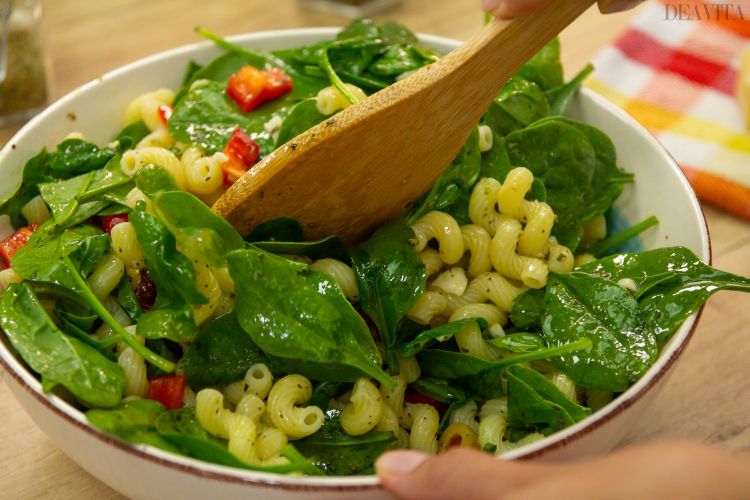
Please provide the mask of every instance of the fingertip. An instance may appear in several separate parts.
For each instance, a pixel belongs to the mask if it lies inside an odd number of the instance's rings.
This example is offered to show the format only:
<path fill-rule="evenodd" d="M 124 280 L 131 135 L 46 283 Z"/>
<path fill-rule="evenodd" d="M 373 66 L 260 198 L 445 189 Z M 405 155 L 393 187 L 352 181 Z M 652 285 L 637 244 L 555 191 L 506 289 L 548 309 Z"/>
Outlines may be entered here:
<path fill-rule="evenodd" d="M 421 464 L 431 456 L 417 451 L 405 450 L 403 451 L 394 451 L 388 452 L 382 455 L 376 460 L 375 465 L 376 474 L 384 481 L 391 481 L 399 477 L 407 475 L 414 470 Z"/>

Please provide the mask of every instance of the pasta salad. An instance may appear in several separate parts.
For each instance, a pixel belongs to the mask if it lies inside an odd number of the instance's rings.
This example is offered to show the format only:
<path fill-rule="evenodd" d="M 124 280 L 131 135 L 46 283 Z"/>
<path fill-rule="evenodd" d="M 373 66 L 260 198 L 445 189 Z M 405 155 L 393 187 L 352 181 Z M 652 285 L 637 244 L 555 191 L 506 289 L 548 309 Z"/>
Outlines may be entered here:
<path fill-rule="evenodd" d="M 564 83 L 557 39 L 532 58 L 498 95 L 451 165 L 402 218 L 384 225 L 357 246 L 347 247 L 335 234 L 318 241 L 304 241 L 302 226 L 291 218 L 268 221 L 243 236 L 209 207 L 242 174 L 296 135 L 441 57 L 401 25 L 358 19 L 331 41 L 269 53 L 239 47 L 199 29 L 227 52 L 204 65 L 190 63 L 180 89 L 157 89 L 134 98 L 124 111 L 122 131 L 107 145 L 96 145 L 72 133 L 52 151 L 43 150 L 27 162 L 19 188 L 0 204 L 16 231 L 0 243 L 0 328 L 19 357 L 40 377 L 44 391 L 53 391 L 83 411 L 91 425 L 125 440 L 224 465 L 267 472 L 339 475 L 370 474 L 377 456 L 391 448 L 410 448 L 435 453 L 457 445 L 499 455 L 572 425 L 608 403 L 646 373 L 671 333 L 713 293 L 724 289 L 750 291 L 750 279 L 712 269 L 683 247 L 638 251 L 637 236 L 658 222 L 654 216 L 618 232 L 608 231 L 615 201 L 633 177 L 618 167 L 613 142 L 600 130 L 562 115 L 590 67 Z"/>

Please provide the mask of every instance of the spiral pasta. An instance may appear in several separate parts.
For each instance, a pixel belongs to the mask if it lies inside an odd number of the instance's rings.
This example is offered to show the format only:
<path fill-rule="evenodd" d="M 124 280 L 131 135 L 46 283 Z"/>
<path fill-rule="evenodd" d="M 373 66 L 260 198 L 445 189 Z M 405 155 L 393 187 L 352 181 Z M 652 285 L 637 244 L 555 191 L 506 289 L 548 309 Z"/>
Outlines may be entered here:
<path fill-rule="evenodd" d="M 126 126 L 141 120 L 145 123 L 148 129 L 152 131 L 166 127 L 159 113 L 159 106 L 164 105 L 171 105 L 176 94 L 170 89 L 162 88 L 139 95 L 130 102 L 126 108 L 123 118 L 123 125 Z"/>
<path fill-rule="evenodd" d="M 426 214 L 411 227 L 415 234 L 414 244 L 418 252 L 421 251 L 426 247 L 428 242 L 433 238 L 437 240 L 439 251 L 441 258 L 445 264 L 456 264 L 464 254 L 463 237 L 460 227 L 454 218 L 444 212 L 433 211 Z"/>
<path fill-rule="evenodd" d="M 221 189 L 223 185 L 223 173 L 222 166 L 228 159 L 226 155 L 222 152 L 215 153 L 210 156 L 203 156 L 197 148 L 188 148 L 182 155 L 180 159 L 184 172 L 185 182 L 187 191 L 200 196 L 209 195 L 215 193 Z"/>
<path fill-rule="evenodd" d="M 501 449 L 507 428 L 507 399 L 492 399 L 487 401 L 483 404 L 479 414 L 478 443 L 480 448 L 485 449 L 489 446 L 494 448 L 496 451 Z"/>
<path fill-rule="evenodd" d="M 214 389 L 203 389 L 196 394 L 196 403 L 195 407 L 196 417 L 201 426 L 214 436 L 227 439 L 229 452 L 248 463 L 258 463 L 259 459 L 255 450 L 257 431 L 257 427 L 254 421 L 245 415 L 237 414 L 225 408 L 223 404 L 224 398 L 222 394 Z"/>
<path fill-rule="evenodd" d="M 111 254 L 105 254 L 100 260 L 87 280 L 90 288 L 94 294 L 100 301 L 104 300 L 119 284 L 125 272 L 125 266 L 122 260 Z"/>
<path fill-rule="evenodd" d="M 319 91 L 316 97 L 316 107 L 320 114 L 327 116 L 353 105 L 335 86 L 328 86 Z M 367 97 L 364 91 L 360 88 L 352 84 L 344 84 L 349 91 L 358 101 L 362 101 Z"/>
<path fill-rule="evenodd" d="M 168 172 L 180 190 L 187 190 L 187 184 L 184 167 L 180 160 L 171 152 L 165 148 L 157 147 L 144 147 L 146 148 L 134 149 L 125 152 L 122 156 L 120 163 L 121 169 L 123 173 L 131 177 L 135 175 L 139 169 L 148 164 L 155 165 L 162 168 Z"/>
<path fill-rule="evenodd" d="M 426 404 L 415 404 L 411 410 L 412 421 L 410 435 L 410 448 L 424 452 L 433 454 L 437 452 L 438 447 L 437 434 L 439 428 L 440 420 L 438 412 L 433 406 Z"/>
<path fill-rule="evenodd" d="M 338 285 L 344 294 L 350 301 L 359 302 L 359 290 L 355 276 L 351 267 L 345 263 L 339 260 L 330 258 L 325 258 L 314 261 L 310 266 L 310 269 L 316 271 L 324 273 L 333 279 Z"/>
<path fill-rule="evenodd" d="M 286 433 L 291 438 L 301 438 L 313 434 L 322 426 L 324 418 L 322 410 L 316 406 L 298 407 L 297 405 L 308 401 L 312 392 L 312 386 L 309 380 L 301 375 L 288 375 L 274 383 L 267 400 L 267 409 L 269 417 L 274 426 Z"/>
<path fill-rule="evenodd" d="M 512 310 L 514 299 L 525 290 L 512 284 L 505 278 L 496 272 L 490 272 L 483 274 L 472 280 L 462 298 L 470 302 L 483 302 L 487 300 L 493 302 L 500 310 L 510 313 Z"/>
<path fill-rule="evenodd" d="M 506 219 L 498 224 L 496 232 L 492 239 L 491 248 L 491 258 L 494 268 L 502 275 L 522 281 L 524 285 L 536 289 L 546 286 L 548 270 L 546 263 L 540 259 L 519 255 L 516 250 L 521 230 L 521 223 L 514 219 Z"/>
<path fill-rule="evenodd" d="M 445 451 L 451 447 L 458 446 L 464 448 L 477 448 L 478 442 L 476 432 L 464 424 L 460 423 L 455 423 L 448 426 L 441 434 L 439 440 L 439 451 Z"/>
<path fill-rule="evenodd" d="M 37 195 L 26 203 L 21 209 L 21 213 L 29 224 L 41 224 L 52 217 L 52 213 L 41 195 Z"/>
<path fill-rule="evenodd" d="M 465 250 L 470 253 L 470 259 L 468 268 L 468 272 L 471 277 L 475 277 L 481 274 L 492 270 L 492 263 L 490 255 L 491 237 L 487 230 L 476 224 L 469 224 L 461 227 Z"/>
<path fill-rule="evenodd" d="M 349 403 L 341 413 L 340 420 L 342 427 L 347 434 L 356 436 L 370 431 L 376 426 L 382 417 L 384 405 L 382 396 L 375 385 L 367 379 L 361 378 L 356 381 L 350 398 Z"/>
<path fill-rule="evenodd" d="M 421 295 L 417 301 L 407 313 L 408 318 L 417 323 L 427 325 L 436 316 L 442 313 L 446 308 L 448 304 L 446 296 L 442 292 L 434 291 L 427 291 Z"/>
<path fill-rule="evenodd" d="M 125 379 L 125 396 L 135 396 L 145 398 L 148 391 L 147 367 L 144 359 L 134 350 L 130 347 L 126 347 L 119 355 L 116 362 L 122 367 Z"/>

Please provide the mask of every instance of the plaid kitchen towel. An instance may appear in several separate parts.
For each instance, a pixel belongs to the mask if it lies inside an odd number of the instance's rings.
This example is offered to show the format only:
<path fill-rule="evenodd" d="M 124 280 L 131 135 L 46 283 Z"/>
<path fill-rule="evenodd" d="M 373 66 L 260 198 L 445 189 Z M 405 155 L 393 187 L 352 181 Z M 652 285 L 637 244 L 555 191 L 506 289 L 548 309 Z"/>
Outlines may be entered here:
<path fill-rule="evenodd" d="M 585 84 L 613 101 L 649 129 L 676 159 L 702 200 L 750 219 L 750 134 L 735 93 L 740 71 L 740 55 L 743 50 L 750 50 L 750 0 L 727 3 L 705 3 L 694 0 L 663 0 L 652 2 L 636 15 L 628 29 L 614 44 L 603 49 L 593 60 L 596 72 Z"/>

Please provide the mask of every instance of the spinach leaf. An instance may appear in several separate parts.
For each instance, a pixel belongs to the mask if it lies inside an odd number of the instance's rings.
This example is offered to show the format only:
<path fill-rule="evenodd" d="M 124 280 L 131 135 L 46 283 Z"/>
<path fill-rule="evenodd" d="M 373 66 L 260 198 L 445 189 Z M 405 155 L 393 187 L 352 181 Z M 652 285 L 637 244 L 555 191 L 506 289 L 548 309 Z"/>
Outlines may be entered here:
<path fill-rule="evenodd" d="M 538 351 L 547 347 L 544 341 L 539 335 L 525 332 L 507 334 L 506 336 L 492 339 L 487 342 L 494 346 L 515 353 L 526 353 Z"/>
<path fill-rule="evenodd" d="M 238 126 L 259 144 L 262 157 L 268 154 L 274 149 L 274 142 L 263 126 L 273 115 L 289 105 L 289 100 L 283 97 L 265 104 L 249 113 L 243 113 L 225 93 L 226 82 L 207 82 L 206 84 L 188 91 L 175 106 L 168 123 L 168 128 L 173 137 L 178 141 L 197 145 L 208 154 L 223 150 L 234 129 Z"/>
<path fill-rule="evenodd" d="M 55 225 L 48 222 L 39 228 L 24 247 L 20 248 L 14 256 L 11 263 L 14 270 L 25 279 L 35 282 L 49 283 L 80 293 L 76 273 L 79 278 L 88 274 L 109 248 L 109 237 L 93 226 L 89 225 L 78 226 L 59 233 Z M 60 257 L 66 256 L 73 268 Z"/>
<path fill-rule="evenodd" d="M 571 401 L 551 382 L 541 374 L 532 369 L 517 365 L 507 369 L 508 391 L 508 421 L 512 430 L 520 431 L 537 431 L 547 435 L 576 423 L 589 415 L 590 410 Z"/>
<path fill-rule="evenodd" d="M 345 262 L 349 260 L 345 244 L 338 236 L 330 236 L 320 240 L 314 241 L 302 241 L 298 242 L 294 241 L 262 241 L 254 242 L 253 245 L 263 250 L 276 254 L 285 254 L 306 256 L 312 259 L 333 258 L 341 260 Z"/>
<path fill-rule="evenodd" d="M 81 330 L 85 332 L 90 332 L 99 317 L 92 315 L 80 315 L 57 308 L 56 308 L 53 315 L 56 316 L 62 321 L 69 324 L 74 325 Z"/>
<path fill-rule="evenodd" d="M 151 132 L 142 120 L 140 120 L 125 127 L 118 133 L 115 139 L 119 144 L 119 148 L 124 151 L 125 150 L 130 149 L 137 144 Z"/>
<path fill-rule="evenodd" d="M 12 226 L 17 229 L 28 224 L 25 218 L 21 213 L 21 209 L 32 199 L 39 194 L 38 184 L 56 180 L 49 171 L 49 159 L 51 155 L 43 148 L 37 155 L 28 160 L 24 167 L 21 180 L 15 189 L 9 193 L 5 199 L 0 199 L 0 214 L 7 214 L 10 218 Z"/>
<path fill-rule="evenodd" d="M 482 153 L 480 173 L 479 178 L 490 177 L 502 182 L 507 174 L 512 168 L 506 147 L 504 138 L 493 131 L 493 143 L 492 147 L 489 151 Z"/>
<path fill-rule="evenodd" d="M 408 45 L 390 45 L 385 50 L 368 68 L 369 71 L 378 76 L 390 76 L 394 77 L 403 73 L 416 70 L 420 68 L 425 64 L 425 60 L 419 51 Z"/>
<path fill-rule="evenodd" d="M 634 175 L 621 171 L 616 164 L 616 153 L 614 145 L 607 135 L 594 127 L 566 118 L 558 118 L 582 132 L 594 150 L 596 158 L 592 180 L 590 187 L 584 192 L 580 203 L 569 208 L 561 213 L 555 213 L 558 217 L 553 233 L 557 234 L 562 241 L 566 241 L 569 247 L 573 250 L 578 246 L 583 225 L 606 212 L 620 195 L 625 184 L 632 182 Z"/>
<path fill-rule="evenodd" d="M 542 90 L 546 91 L 560 86 L 564 83 L 563 74 L 563 69 L 560 60 L 560 42 L 557 37 L 551 41 L 536 54 L 519 70 L 518 75 L 537 84 Z"/>
<path fill-rule="evenodd" d="M 257 226 L 245 237 L 245 241 L 252 243 L 259 242 L 303 242 L 304 239 L 302 226 L 297 220 L 289 218 L 277 218 L 262 223 Z"/>
<path fill-rule="evenodd" d="M 482 121 L 496 132 L 505 135 L 528 126 L 532 123 L 550 114 L 550 108 L 546 97 L 537 84 L 515 75 L 503 88 L 494 100 L 483 117 Z"/>
<path fill-rule="evenodd" d="M 82 304 L 97 315 L 112 329 L 116 336 L 152 364 L 167 372 L 174 371 L 174 364 L 153 353 L 133 338 L 95 296 L 84 278 L 109 248 L 109 237 L 92 226 L 85 225 L 65 230 L 61 234 L 52 222 L 48 221 L 33 234 L 28 243 L 17 252 L 12 261 L 12 267 L 22 277 L 35 285 L 50 285 L 49 293 L 61 297 L 70 302 Z"/>
<path fill-rule="evenodd" d="M 153 198 L 153 207 L 160 219 L 170 230 L 185 253 L 192 255 L 200 255 L 208 262 L 216 267 L 225 267 L 225 254 L 229 251 L 244 248 L 245 244 L 238 232 L 223 218 L 215 214 L 207 205 L 191 194 L 181 191 L 166 191 L 156 194 Z"/>
<path fill-rule="evenodd" d="M 563 115 L 565 112 L 569 103 L 578 90 L 585 79 L 593 72 L 594 68 L 591 64 L 587 64 L 573 79 L 559 86 L 550 89 L 545 92 L 545 96 L 549 103 L 550 109 L 550 114 L 555 115 Z"/>
<path fill-rule="evenodd" d="M 464 320 L 454 321 L 438 327 L 421 332 L 412 340 L 398 347 L 398 356 L 405 358 L 412 357 L 426 348 L 433 340 L 440 339 L 443 341 L 447 340 L 471 325 L 475 323 L 479 325 L 480 329 L 485 329 L 487 326 L 486 322 L 482 319 L 469 318 Z"/>
<path fill-rule="evenodd" d="M 152 309 L 141 315 L 138 321 L 136 330 L 137 334 L 147 339 L 167 339 L 176 342 L 184 342 L 192 340 L 198 334 L 192 310 L 188 305 L 170 300 L 168 305 L 156 303 Z"/>
<path fill-rule="evenodd" d="M 356 38 L 362 39 L 367 38 L 376 39 L 382 36 L 381 30 L 372 19 L 365 18 L 353 19 L 343 30 L 341 30 L 337 35 L 337 40 L 344 40 Z"/>
<path fill-rule="evenodd" d="M 129 220 L 133 226 L 139 243 L 143 251 L 147 266 L 152 279 L 157 287 L 157 308 L 164 302 L 173 302 L 174 298 L 179 298 L 186 304 L 205 304 L 207 300 L 196 287 L 194 270 L 188 258 L 177 250 L 175 238 L 160 219 L 155 216 L 147 214 L 143 209 L 141 203 L 137 208 L 130 213 Z"/>
<path fill-rule="evenodd" d="M 108 410 L 90 410 L 86 412 L 86 418 L 93 426 L 105 432 L 113 434 L 126 441 L 137 444 L 145 444 L 176 453 L 180 453 L 179 449 L 164 439 L 156 432 L 155 425 L 157 418 L 166 411 L 161 404 L 155 401 L 146 399 L 135 399 L 121 403 L 115 408 Z"/>
<path fill-rule="evenodd" d="M 750 279 L 717 270 L 700 261 L 696 255 L 684 246 L 658 249 L 634 254 L 623 254 L 610 256 L 585 265 L 575 271 L 604 278 L 616 282 L 622 279 L 631 279 L 636 283 L 639 308 L 645 318 L 649 330 L 653 332 L 659 342 L 664 342 L 688 316 L 698 309 L 713 293 L 722 290 L 750 291 Z"/>
<path fill-rule="evenodd" d="M 343 295 L 336 283 L 326 275 L 309 270 L 308 266 L 251 247 L 245 250 L 236 250 L 227 255 L 231 275 L 237 287 L 236 315 L 241 326 L 264 352 L 302 369 L 301 373 L 315 380 L 352 381 L 363 374 L 374 378 L 386 386 L 393 387 L 393 381 L 380 367 L 380 356 L 367 326 Z M 319 372 L 318 367 L 327 369 L 325 373 Z"/>
<path fill-rule="evenodd" d="M 542 329 L 549 345 L 557 346 L 588 337 L 593 343 L 591 348 L 570 354 L 564 354 L 554 359 L 555 364 L 578 384 L 588 388 L 620 392 L 641 377 L 656 359 L 658 352 L 655 336 L 647 326 L 637 302 L 629 292 L 612 281 L 588 274 L 574 272 L 567 275 L 550 274 L 545 302 L 545 310 L 542 320 Z"/>
<path fill-rule="evenodd" d="M 559 117 L 549 117 L 541 120 L 524 129 L 516 131 L 505 137 L 511 165 L 523 165 L 545 184 L 548 202 L 559 218 L 552 231 L 561 243 L 574 250 L 577 245 L 582 233 L 582 224 L 571 214 L 581 214 L 584 198 L 591 187 L 594 174 L 597 170 L 597 153 L 586 134 L 576 126 Z M 606 195 L 610 195 L 609 184 L 605 184 L 605 193 L 588 203 L 587 207 L 595 204 Z"/>
<path fill-rule="evenodd" d="M 350 250 L 353 271 L 357 279 L 360 296 L 360 306 L 374 322 L 378 329 L 386 355 L 389 368 L 394 371 L 398 366 L 394 354 L 397 326 L 426 288 L 426 274 L 425 267 L 414 248 L 409 241 L 413 236 L 413 230 L 402 220 L 398 220 L 381 227 L 364 243 Z"/>
<path fill-rule="evenodd" d="M 191 82 L 194 74 L 204 66 L 193 60 L 190 60 L 187 64 L 184 71 L 182 80 L 181 85 L 184 86 Z"/>
<path fill-rule="evenodd" d="M 346 384 L 339 382 L 321 382 L 314 387 L 309 403 L 309 405 L 317 406 L 325 411 L 329 408 L 330 400 L 343 392 L 346 387 L 351 387 Z"/>
<path fill-rule="evenodd" d="M 417 354 L 417 357 L 422 374 L 431 377 L 447 380 L 476 375 L 495 366 L 493 362 L 484 360 L 465 353 L 453 351 L 434 349 L 426 349 Z"/>
<path fill-rule="evenodd" d="M 340 414 L 338 410 L 332 409 L 326 412 L 326 418 L 323 425 L 319 431 L 311 436 L 296 442 L 299 450 L 311 459 L 315 465 L 329 475 L 351 475 L 364 473 L 370 469 L 375 459 L 392 445 L 395 439 L 391 432 L 371 432 L 358 436 L 349 436 L 343 430 L 340 423 Z"/>
<path fill-rule="evenodd" d="M 42 197 L 49 206 L 55 221 L 61 227 L 70 227 L 86 220 L 108 206 L 112 202 L 106 196 L 116 191 L 118 199 L 122 198 L 133 186 L 132 180 L 122 172 L 119 164 L 120 156 L 116 155 L 101 169 L 89 172 L 66 180 L 39 184 L 39 190 Z"/>
<path fill-rule="evenodd" d="M 437 378 L 449 380 L 476 376 L 492 372 L 497 372 L 509 366 L 524 362 L 534 361 L 553 358 L 558 356 L 584 350 L 592 346 L 590 338 L 583 337 L 564 344 L 514 355 L 495 361 L 486 361 L 465 353 L 445 350 L 431 349 L 420 352 L 417 356 L 423 374 Z"/>
<path fill-rule="evenodd" d="M 133 289 L 127 276 L 124 275 L 117 288 L 117 300 L 119 304 L 124 310 L 131 322 L 136 323 L 143 312 L 138 299 L 135 294 Z"/>
<path fill-rule="evenodd" d="M 437 379 L 426 377 L 421 377 L 409 386 L 419 393 L 440 402 L 447 404 L 458 401 L 465 401 L 467 397 L 465 392 L 459 387 L 451 384 L 444 380 Z"/>
<path fill-rule="evenodd" d="M 212 463 L 241 468 L 252 468 L 245 462 L 236 457 L 228 451 L 226 442 L 212 437 L 200 424 L 195 415 L 195 411 L 192 407 L 164 412 L 157 419 L 155 425 L 157 431 L 161 437 L 180 449 L 189 456 Z"/>
<path fill-rule="evenodd" d="M 282 123 L 274 146 L 277 148 L 326 119 L 326 116 L 319 112 L 317 106 L 317 101 L 314 97 L 299 102 L 291 108 Z"/>
<path fill-rule="evenodd" d="M 255 363 L 267 363 L 266 357 L 242 328 L 238 322 L 235 313 L 231 312 L 215 319 L 203 326 L 193 342 L 187 350 L 183 362 L 185 373 L 192 387 L 198 389 L 203 387 L 230 383 L 243 379 L 248 368 Z"/>
<path fill-rule="evenodd" d="M 534 330 L 538 331 L 541 330 L 541 320 L 544 308 L 544 303 L 545 289 L 537 289 L 535 290 L 528 290 L 516 297 L 510 316 L 513 325 L 521 329 Z"/>
<path fill-rule="evenodd" d="M 26 225 L 26 221 L 20 211 L 26 203 L 39 194 L 39 184 L 47 183 L 67 179 L 102 167 L 116 154 L 115 150 L 108 148 L 101 149 L 91 143 L 77 139 L 68 139 L 59 144 L 55 152 L 50 153 L 43 149 L 35 156 L 28 160 L 24 167 L 21 180 L 17 187 L 4 199 L 0 199 L 0 214 L 6 214 L 10 216 L 12 224 L 16 229 Z"/>
<path fill-rule="evenodd" d="M 468 194 L 470 190 L 478 180 L 482 166 L 482 157 L 479 148 L 479 139 L 478 131 L 474 128 L 465 145 L 451 164 L 419 201 L 415 205 L 410 212 L 407 219 L 411 225 L 428 212 L 435 210 L 446 211 L 452 215 L 465 214 L 459 222 L 468 222 L 468 214 Z M 455 203 L 462 199 L 464 203 Z"/>
<path fill-rule="evenodd" d="M 138 169 L 135 178 L 136 187 L 150 198 L 154 197 L 159 191 L 176 191 L 178 188 L 171 174 L 164 168 L 158 165 L 151 164 L 147 164 Z"/>
<path fill-rule="evenodd" d="M 616 249 L 621 247 L 627 242 L 648 229 L 658 224 L 658 219 L 654 216 L 650 216 L 640 222 L 618 232 L 585 248 L 583 252 L 592 254 L 595 256 L 600 257 Z"/>
<path fill-rule="evenodd" d="M 49 166 L 51 174 L 59 179 L 79 175 L 101 168 L 106 164 L 117 154 L 116 150 L 109 148 L 100 148 L 95 144 L 79 139 L 66 139 L 57 146 L 56 154 L 53 156 Z"/>
<path fill-rule="evenodd" d="M 415 34 L 403 25 L 397 22 L 387 21 L 380 26 L 380 33 L 385 43 L 389 45 L 416 45 L 419 43 Z"/>
<path fill-rule="evenodd" d="M 63 386 L 87 406 L 110 407 L 119 403 L 123 395 L 125 382 L 122 368 L 116 363 L 106 358 L 93 348 L 74 338 L 66 336 L 55 325 L 28 284 L 12 284 L 0 297 L 0 325 L 13 346 L 24 360 L 33 370 L 41 375 L 43 389 L 47 392 L 53 389 L 58 384 Z"/>
<path fill-rule="evenodd" d="M 76 324 L 75 316 L 64 311 L 56 308 L 53 314 L 58 317 L 60 321 L 60 329 L 67 335 L 93 348 L 108 360 L 116 362 L 117 360 L 114 352 L 108 348 L 115 342 L 109 339 L 99 341 L 94 338 L 84 329 Z"/>

